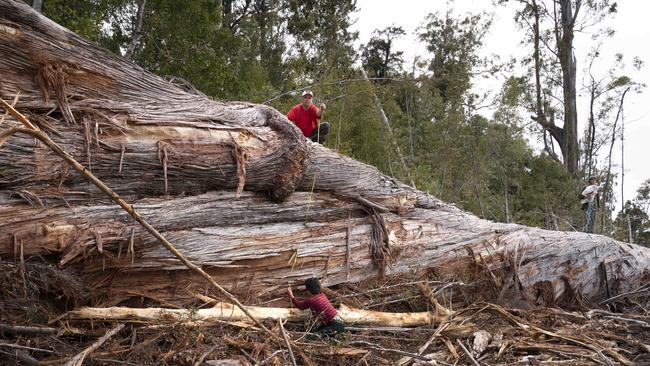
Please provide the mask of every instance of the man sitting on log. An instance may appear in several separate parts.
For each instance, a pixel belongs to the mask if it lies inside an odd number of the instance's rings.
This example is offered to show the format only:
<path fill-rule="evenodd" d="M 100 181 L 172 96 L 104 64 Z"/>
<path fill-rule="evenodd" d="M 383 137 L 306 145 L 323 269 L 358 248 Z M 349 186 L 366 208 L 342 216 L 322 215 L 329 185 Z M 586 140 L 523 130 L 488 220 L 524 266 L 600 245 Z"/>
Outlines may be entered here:
<path fill-rule="evenodd" d="M 329 123 L 325 122 L 320 122 L 321 117 L 326 109 L 326 105 L 322 102 L 319 109 L 312 103 L 313 97 L 313 93 L 309 90 L 302 91 L 302 102 L 293 107 L 287 114 L 287 118 L 295 124 L 302 132 L 304 136 L 323 145 L 330 129 Z"/>
<path fill-rule="evenodd" d="M 294 297 L 291 286 L 288 287 L 288 294 L 293 304 L 299 309 L 304 310 L 309 308 L 314 316 L 318 319 L 321 324 L 314 330 L 318 333 L 328 336 L 337 334 L 345 331 L 345 327 L 343 322 L 336 310 L 331 304 L 327 297 L 322 292 L 318 278 L 310 278 L 305 281 L 306 289 L 312 294 L 305 299 L 301 300 Z"/>

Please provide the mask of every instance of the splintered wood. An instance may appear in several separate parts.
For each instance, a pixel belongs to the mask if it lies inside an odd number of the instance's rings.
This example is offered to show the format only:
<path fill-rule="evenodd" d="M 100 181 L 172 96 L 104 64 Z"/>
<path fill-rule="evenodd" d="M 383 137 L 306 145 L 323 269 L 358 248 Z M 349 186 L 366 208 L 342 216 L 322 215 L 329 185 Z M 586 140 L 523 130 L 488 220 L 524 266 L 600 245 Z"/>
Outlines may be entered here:
<path fill-rule="evenodd" d="M 370 364 L 418 363 L 441 364 L 549 364 L 567 362 L 582 364 L 631 364 L 648 362 L 647 286 L 650 249 L 596 235 L 552 231 L 486 221 L 382 174 L 376 169 L 306 140 L 281 112 L 266 106 L 243 103 L 224 103 L 185 90 L 85 40 L 40 15 L 22 1 L 0 0 L 0 98 L 3 108 L 13 113 L 0 116 L 0 282 L 3 328 L 14 338 L 0 345 L 0 357 L 21 362 L 62 364 L 83 349 L 89 349 L 82 358 L 97 363 L 175 364 L 216 363 L 220 358 L 258 364 L 288 364 L 290 348 L 297 363 Z M 304 336 L 302 325 L 287 323 L 285 334 L 275 322 L 253 325 L 221 319 L 211 327 L 189 320 L 209 309 L 197 309 L 197 294 L 248 306 L 287 307 L 283 294 L 288 284 L 296 285 L 313 276 L 342 292 L 334 297 L 356 309 L 352 312 L 341 311 L 353 331 L 336 346 Z M 110 332 L 110 321 L 60 320 L 60 308 L 136 305 L 141 312 L 185 315 L 163 321 L 152 316 L 133 319 L 120 331 Z M 57 327 L 56 344 L 37 336 L 26 346 L 18 331 L 48 320 Z M 103 193 L 116 192 L 130 203 L 119 202 L 136 221 L 112 203 Z M 387 280 L 409 277 L 409 285 L 384 285 Z M 594 310 L 587 316 L 567 310 Z M 88 182 L 95 176 L 106 189 Z M 383 313 L 376 323 L 369 312 Z M 414 286 L 425 279 L 426 286 Z"/>
<path fill-rule="evenodd" d="M 612 300 L 609 305 L 626 311 L 620 314 L 600 309 L 585 312 L 571 312 L 550 308 L 519 310 L 488 303 L 468 304 L 459 293 L 471 284 L 449 286 L 442 282 L 426 280 L 410 281 L 339 287 L 330 298 L 338 305 L 349 333 L 333 339 L 321 339 L 303 332 L 314 324 L 308 317 L 309 313 L 290 308 L 258 306 L 248 307 L 249 312 L 284 335 L 293 352 L 303 353 L 295 363 L 304 364 L 303 359 L 309 359 L 312 364 L 341 365 L 371 364 L 376 365 L 451 365 L 455 364 L 504 365 L 526 364 L 629 365 L 650 363 L 650 316 L 642 309 L 650 306 L 650 292 L 630 294 L 633 298 Z M 64 351 L 71 349 L 94 349 L 98 343 L 102 347 L 86 353 L 89 360 L 112 360 L 117 363 L 193 365 L 238 358 L 245 350 L 249 364 L 268 362 L 283 365 L 292 363 L 288 350 L 273 342 L 253 325 L 242 321 L 246 318 L 230 304 L 210 304 L 209 308 L 187 309 L 141 308 L 79 308 L 47 327 L 4 326 L 0 328 L 12 343 L 0 344 L 0 350 L 26 346 L 24 340 L 29 339 L 29 347 L 20 349 L 24 356 L 31 357 L 48 364 L 68 360 L 77 352 Z M 417 322 L 385 323 L 386 316 L 406 320 L 411 316 L 399 310 L 408 308 L 415 310 L 411 315 L 444 313 L 448 316 L 433 319 L 433 323 Z M 423 284 L 443 302 L 457 293 L 455 301 L 446 303 L 449 308 L 435 309 L 427 295 L 420 290 Z M 371 311 L 380 298 L 391 298 L 412 292 L 418 295 L 384 306 L 383 311 Z M 121 333 L 105 337 L 116 321 L 118 325 L 128 324 Z M 71 336 L 85 332 L 86 337 Z M 360 316 L 352 317 L 351 312 L 359 312 Z M 280 330 L 278 321 L 286 322 Z M 12 340 L 11 335 L 21 336 Z"/>
<path fill-rule="evenodd" d="M 223 103 L 183 89 L 59 27 L 18 0 L 0 1 L 0 24 L 20 32 L 0 38 L 1 99 L 9 101 L 62 150 L 85 162 L 89 171 L 135 207 L 166 237 L 173 238 L 179 249 L 227 289 L 240 295 L 280 292 L 287 283 L 298 283 L 311 275 L 321 277 L 325 285 L 352 283 L 382 275 L 419 274 L 435 271 L 449 279 L 488 275 L 505 288 L 501 296 L 532 305 L 564 305 L 579 296 L 585 301 L 594 301 L 639 287 L 650 264 L 650 250 L 589 234 L 555 232 L 482 220 L 436 198 L 389 178 L 374 168 L 307 141 L 282 113 L 265 106 L 243 103 Z M 105 196 L 87 180 L 86 174 L 71 168 L 45 143 L 35 143 L 33 134 L 0 134 L 4 140 L 0 154 L 0 258 L 12 258 L 13 237 L 23 242 L 25 262 L 45 255 L 84 273 L 83 280 L 94 288 L 95 304 L 112 305 L 144 296 L 181 305 L 190 300 L 187 292 L 205 290 L 203 279 L 186 269 L 141 228 L 110 206 Z M 6 115 L 2 126 L 16 123 L 14 118 Z M 120 247 L 129 249 L 130 258 L 121 255 Z"/>

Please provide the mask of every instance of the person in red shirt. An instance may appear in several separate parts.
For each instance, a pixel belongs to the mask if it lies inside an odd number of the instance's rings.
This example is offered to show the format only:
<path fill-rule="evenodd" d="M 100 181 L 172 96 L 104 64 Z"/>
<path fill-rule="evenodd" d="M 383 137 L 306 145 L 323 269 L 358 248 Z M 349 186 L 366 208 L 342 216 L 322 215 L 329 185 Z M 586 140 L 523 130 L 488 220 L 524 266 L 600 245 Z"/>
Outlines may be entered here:
<path fill-rule="evenodd" d="M 322 102 L 319 109 L 313 103 L 313 93 L 309 90 L 302 91 L 302 103 L 298 104 L 289 111 L 286 116 L 291 121 L 301 130 L 304 136 L 310 139 L 323 145 L 330 129 L 329 123 L 325 122 L 320 122 L 321 117 L 326 109 L 326 105 Z"/>
<path fill-rule="evenodd" d="M 328 336 L 344 332 L 345 327 L 343 322 L 336 310 L 331 304 L 325 294 L 323 294 L 318 279 L 314 278 L 310 278 L 305 281 L 305 287 L 312 294 L 303 300 L 294 297 L 291 286 L 288 287 L 288 293 L 293 305 L 302 310 L 309 308 L 314 316 L 319 320 L 320 324 L 314 331 Z"/>

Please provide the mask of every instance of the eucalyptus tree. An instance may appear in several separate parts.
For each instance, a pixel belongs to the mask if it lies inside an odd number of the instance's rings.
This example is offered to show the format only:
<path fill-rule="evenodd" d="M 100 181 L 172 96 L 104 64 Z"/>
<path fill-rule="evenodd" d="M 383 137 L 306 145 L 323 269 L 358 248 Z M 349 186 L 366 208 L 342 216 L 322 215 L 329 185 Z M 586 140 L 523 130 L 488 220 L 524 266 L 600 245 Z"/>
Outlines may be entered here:
<path fill-rule="evenodd" d="M 438 13 L 429 14 L 419 29 L 419 38 L 424 44 L 428 52 L 423 58 L 422 62 L 426 69 L 417 79 L 420 91 L 419 99 L 416 103 L 422 114 L 415 124 L 418 131 L 414 140 L 414 146 L 421 164 L 431 171 L 435 178 L 433 182 L 429 179 L 428 184 L 436 194 L 456 202 L 461 199 L 461 193 L 458 188 L 463 186 L 469 170 L 465 168 L 471 155 L 467 153 L 466 135 L 473 133 L 473 128 L 468 123 L 472 117 L 471 103 L 472 97 L 471 90 L 474 72 L 487 61 L 479 55 L 485 34 L 492 20 L 484 15 L 469 15 L 462 17 L 455 17 L 450 11 L 442 15 Z"/>
<path fill-rule="evenodd" d="M 616 239 L 646 246 L 650 246 L 650 179 L 646 179 L 638 189 L 636 197 L 631 201 L 626 201 L 622 209 L 618 214 L 614 222 L 614 231 L 613 235 Z"/>
<path fill-rule="evenodd" d="M 577 61 L 574 51 L 575 32 L 587 32 L 607 17 L 617 12 L 617 3 L 609 0 L 498 0 L 501 4 L 514 2 L 523 7 L 516 13 L 515 22 L 526 31 L 523 42 L 532 46 L 533 55 L 524 59 L 525 63 L 532 64 L 532 73 L 534 80 L 534 102 L 529 109 L 535 114 L 531 117 L 542 127 L 544 133 L 548 132 L 558 145 L 561 151 L 563 162 L 568 172 L 577 176 L 579 172 L 578 119 L 576 82 L 577 76 Z M 555 117 L 556 113 L 561 115 L 563 122 L 561 127 L 556 124 Z M 608 35 L 612 33 L 599 31 L 598 35 Z M 559 75 L 556 70 L 560 70 Z"/>

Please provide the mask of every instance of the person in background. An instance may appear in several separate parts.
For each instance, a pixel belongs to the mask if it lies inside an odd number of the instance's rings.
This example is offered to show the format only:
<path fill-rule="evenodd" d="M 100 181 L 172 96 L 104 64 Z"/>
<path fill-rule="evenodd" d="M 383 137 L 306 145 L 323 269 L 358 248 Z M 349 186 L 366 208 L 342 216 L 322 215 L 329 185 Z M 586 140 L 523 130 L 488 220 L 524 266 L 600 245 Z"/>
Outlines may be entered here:
<path fill-rule="evenodd" d="M 328 336 L 340 333 L 345 332 L 345 326 L 342 320 L 322 290 L 318 279 L 314 278 L 310 278 L 305 281 L 306 288 L 310 294 L 306 299 L 299 299 L 294 296 L 291 286 L 288 287 L 288 292 L 290 299 L 294 306 L 301 310 L 310 309 L 312 313 L 318 320 L 321 324 L 314 331 Z"/>
<path fill-rule="evenodd" d="M 585 229 L 584 231 L 588 233 L 594 233 L 595 223 L 595 215 L 598 203 L 598 192 L 597 177 L 590 177 L 588 181 L 588 185 L 584 188 L 581 194 L 584 198 L 586 205 L 585 214 L 586 220 Z"/>
<path fill-rule="evenodd" d="M 287 114 L 287 118 L 291 121 L 300 129 L 304 136 L 310 139 L 314 142 L 324 144 L 330 129 L 329 122 L 319 122 L 326 109 L 326 105 L 323 103 L 320 104 L 320 109 L 313 104 L 313 93 L 309 90 L 302 91 L 302 102 L 293 107 Z"/>

